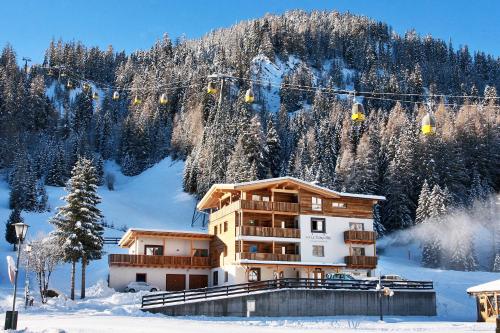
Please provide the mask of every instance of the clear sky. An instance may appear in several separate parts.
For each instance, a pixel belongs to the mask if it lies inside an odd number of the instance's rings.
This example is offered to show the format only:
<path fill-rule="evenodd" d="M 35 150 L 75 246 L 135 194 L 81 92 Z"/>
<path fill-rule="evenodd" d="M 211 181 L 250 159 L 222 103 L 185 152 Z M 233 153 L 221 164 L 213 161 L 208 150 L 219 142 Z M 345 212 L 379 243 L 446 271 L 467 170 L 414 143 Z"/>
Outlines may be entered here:
<path fill-rule="evenodd" d="M 314 9 L 348 11 L 356 14 L 360 14 L 389 23 L 399 34 L 414 27 L 420 34 L 429 34 L 447 41 L 451 39 L 455 47 L 466 43 L 471 50 L 481 50 L 500 57 L 500 1 L 494 0 L 323 0 L 182 0 L 84 0 L 0 0 L 1 17 L 0 22 L 0 47 L 9 42 L 13 45 L 19 57 L 28 56 L 38 63 L 43 59 L 43 54 L 51 39 L 79 40 L 88 46 L 96 45 L 104 48 L 111 44 L 118 50 L 124 50 L 128 53 L 138 49 L 147 49 L 166 32 L 173 38 L 184 34 L 189 38 L 201 36 L 212 29 L 229 26 L 241 20 L 260 17 L 267 13 L 279 14 L 291 9 L 301 9 L 309 11 Z"/>

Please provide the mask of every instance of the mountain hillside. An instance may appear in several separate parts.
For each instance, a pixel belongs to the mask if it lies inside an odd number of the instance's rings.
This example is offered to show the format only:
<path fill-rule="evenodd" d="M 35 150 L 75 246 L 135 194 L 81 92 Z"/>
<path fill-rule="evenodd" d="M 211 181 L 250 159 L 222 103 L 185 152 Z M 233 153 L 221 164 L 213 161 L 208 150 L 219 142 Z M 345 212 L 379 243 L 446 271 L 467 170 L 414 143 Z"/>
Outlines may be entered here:
<path fill-rule="evenodd" d="M 106 180 L 104 164 L 115 161 L 125 176 L 136 176 L 167 158 L 185 161 L 182 178 L 184 191 L 200 198 L 214 183 L 243 181 L 289 175 L 342 191 L 385 195 L 388 199 L 374 209 L 376 230 L 381 235 L 438 219 L 456 209 L 469 209 L 479 202 L 491 205 L 490 195 L 500 190 L 500 107 L 496 89 L 500 86 L 500 59 L 482 52 L 471 53 L 466 46 L 455 47 L 450 43 L 411 31 L 397 35 L 388 24 L 348 13 L 291 11 L 282 15 L 268 15 L 259 19 L 241 22 L 227 29 L 217 29 L 198 39 L 171 39 L 166 35 L 148 50 L 141 50 L 129 55 L 110 48 L 103 50 L 76 42 L 53 41 L 47 48 L 44 63 L 35 65 L 27 72 L 18 67 L 15 51 L 7 44 L 0 57 L 0 166 L 8 176 L 10 209 L 19 209 L 29 212 L 44 210 L 46 186 L 64 187 L 78 156 L 93 158 L 102 185 Z M 425 261 L 430 266 L 450 265 L 461 270 L 477 269 L 472 233 L 467 243 L 457 237 L 456 253 L 442 254 L 443 260 Z M 428 112 L 436 119 L 436 135 L 421 135 L 420 122 Z M 366 118 L 362 123 L 353 122 L 349 113 L 355 100 L 364 106 Z M 500 229 L 494 218 L 484 220 L 492 234 Z M 255 103 L 244 103 L 244 95 L 249 88 L 254 92 Z M 206 77 L 215 73 L 224 74 L 224 83 Z M 209 95 L 206 88 L 210 80 L 219 93 Z M 492 247 L 490 256 L 500 258 L 500 246 Z"/>

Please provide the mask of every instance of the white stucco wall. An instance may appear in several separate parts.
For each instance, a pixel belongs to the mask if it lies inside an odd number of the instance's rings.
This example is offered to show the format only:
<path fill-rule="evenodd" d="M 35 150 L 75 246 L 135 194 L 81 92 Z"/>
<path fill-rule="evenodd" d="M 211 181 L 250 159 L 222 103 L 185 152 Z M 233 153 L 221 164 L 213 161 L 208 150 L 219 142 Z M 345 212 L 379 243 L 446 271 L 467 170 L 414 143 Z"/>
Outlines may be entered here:
<path fill-rule="evenodd" d="M 113 288 L 117 291 L 123 291 L 126 286 L 131 282 L 135 281 L 136 277 L 136 273 L 146 273 L 146 282 L 159 287 L 161 291 L 166 289 L 166 274 L 186 274 L 186 287 L 189 288 L 189 274 L 198 275 L 210 275 L 210 270 L 211 269 L 193 269 L 171 268 L 156 268 L 136 267 L 114 266 L 110 266 L 109 273 L 109 287 Z M 209 277 L 209 286 L 210 284 L 210 276 Z"/>
<path fill-rule="evenodd" d="M 144 251 L 144 245 L 159 245 L 164 246 L 164 255 L 171 256 L 190 256 L 191 246 L 191 240 L 187 239 L 182 239 L 160 238 L 150 237 L 152 238 L 141 237 L 130 246 L 129 250 L 129 254 L 137 254 L 141 255 L 145 254 Z M 193 240 L 193 249 L 209 249 L 209 240 Z"/>
<path fill-rule="evenodd" d="M 364 230 L 369 231 L 373 231 L 373 219 L 367 219 L 353 218 L 320 216 L 308 215 L 299 215 L 299 224 L 301 235 L 301 244 L 300 249 L 301 261 L 306 262 L 337 263 L 344 263 L 344 257 L 349 255 L 349 245 L 344 242 L 344 231 L 349 230 L 349 222 L 364 223 Z M 325 218 L 326 228 L 325 233 L 311 233 L 311 218 Z M 313 245 L 324 245 L 324 257 L 319 257 L 313 256 Z M 370 256 L 374 255 L 374 249 L 373 245 L 354 245 L 357 247 L 364 247 L 366 256 Z"/>

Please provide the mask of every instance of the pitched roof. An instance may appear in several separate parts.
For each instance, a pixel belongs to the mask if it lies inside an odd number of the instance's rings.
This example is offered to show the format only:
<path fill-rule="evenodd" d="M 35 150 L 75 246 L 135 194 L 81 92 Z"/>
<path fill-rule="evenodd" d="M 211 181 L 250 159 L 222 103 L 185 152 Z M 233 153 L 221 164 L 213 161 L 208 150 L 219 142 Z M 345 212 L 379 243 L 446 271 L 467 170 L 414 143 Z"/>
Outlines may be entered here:
<path fill-rule="evenodd" d="M 471 294 L 485 292 L 491 291 L 495 291 L 500 292 L 500 279 L 471 287 L 467 289 L 467 293 Z"/>
<path fill-rule="evenodd" d="M 273 183 L 290 182 L 294 183 L 300 186 L 303 186 L 313 191 L 314 190 L 338 197 L 350 197 L 377 200 L 383 200 L 387 199 L 383 196 L 364 194 L 360 194 L 341 192 L 335 191 L 322 186 L 293 177 L 289 176 L 272 178 L 247 182 L 228 184 L 214 184 L 199 202 L 197 206 L 198 209 L 205 209 L 210 207 L 204 207 L 208 202 L 213 193 L 218 190 L 241 190 L 258 185 L 273 184 Z"/>
<path fill-rule="evenodd" d="M 134 237 L 138 236 L 161 237 L 172 238 L 187 239 L 210 240 L 213 236 L 208 234 L 207 232 L 196 232 L 176 230 L 149 229 L 136 228 L 131 228 L 123 235 L 118 244 L 121 247 L 129 247 L 133 243 Z"/>

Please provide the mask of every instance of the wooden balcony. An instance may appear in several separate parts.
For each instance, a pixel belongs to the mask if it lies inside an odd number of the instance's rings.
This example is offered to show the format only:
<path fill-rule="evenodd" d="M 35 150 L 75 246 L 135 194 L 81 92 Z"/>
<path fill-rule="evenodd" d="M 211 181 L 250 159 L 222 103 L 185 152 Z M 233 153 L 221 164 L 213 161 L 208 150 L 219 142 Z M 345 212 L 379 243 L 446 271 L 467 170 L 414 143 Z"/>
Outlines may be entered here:
<path fill-rule="evenodd" d="M 282 254 L 264 253 L 260 253 L 241 252 L 239 255 L 240 259 L 254 260 L 271 261 L 300 261 L 300 255 L 296 254 Z"/>
<path fill-rule="evenodd" d="M 110 254 L 108 257 L 108 261 L 109 265 L 134 266 L 142 266 L 165 267 L 190 267 L 209 268 L 210 266 L 209 257 L 171 256 L 136 255 L 122 254 Z"/>
<path fill-rule="evenodd" d="M 241 226 L 240 235 L 247 236 L 275 237 L 290 238 L 300 238 L 300 229 L 292 228 L 274 228 L 270 227 L 250 226 Z"/>
<path fill-rule="evenodd" d="M 213 221 L 218 219 L 239 209 L 240 207 L 240 203 L 239 201 L 235 201 L 228 205 L 223 207 L 220 209 L 210 214 L 210 220 Z"/>
<path fill-rule="evenodd" d="M 210 214 L 210 220 L 213 221 L 218 219 L 226 215 L 234 212 L 240 209 L 262 212 L 276 212 L 287 215 L 294 215 L 299 213 L 299 203 L 285 202 L 259 201 L 247 200 L 238 200 Z"/>
<path fill-rule="evenodd" d="M 376 235 L 374 231 L 364 231 L 348 230 L 344 232 L 344 241 L 347 243 L 370 244 L 374 244 L 376 239 Z"/>
<path fill-rule="evenodd" d="M 372 269 L 376 268 L 377 264 L 377 257 L 375 256 L 346 256 L 345 258 L 345 262 L 348 268 L 357 268 L 368 269 Z"/>
<path fill-rule="evenodd" d="M 240 200 L 241 205 L 240 206 L 241 209 L 249 210 L 274 212 L 299 214 L 299 203 L 285 202 L 259 201 L 247 200 Z"/>

